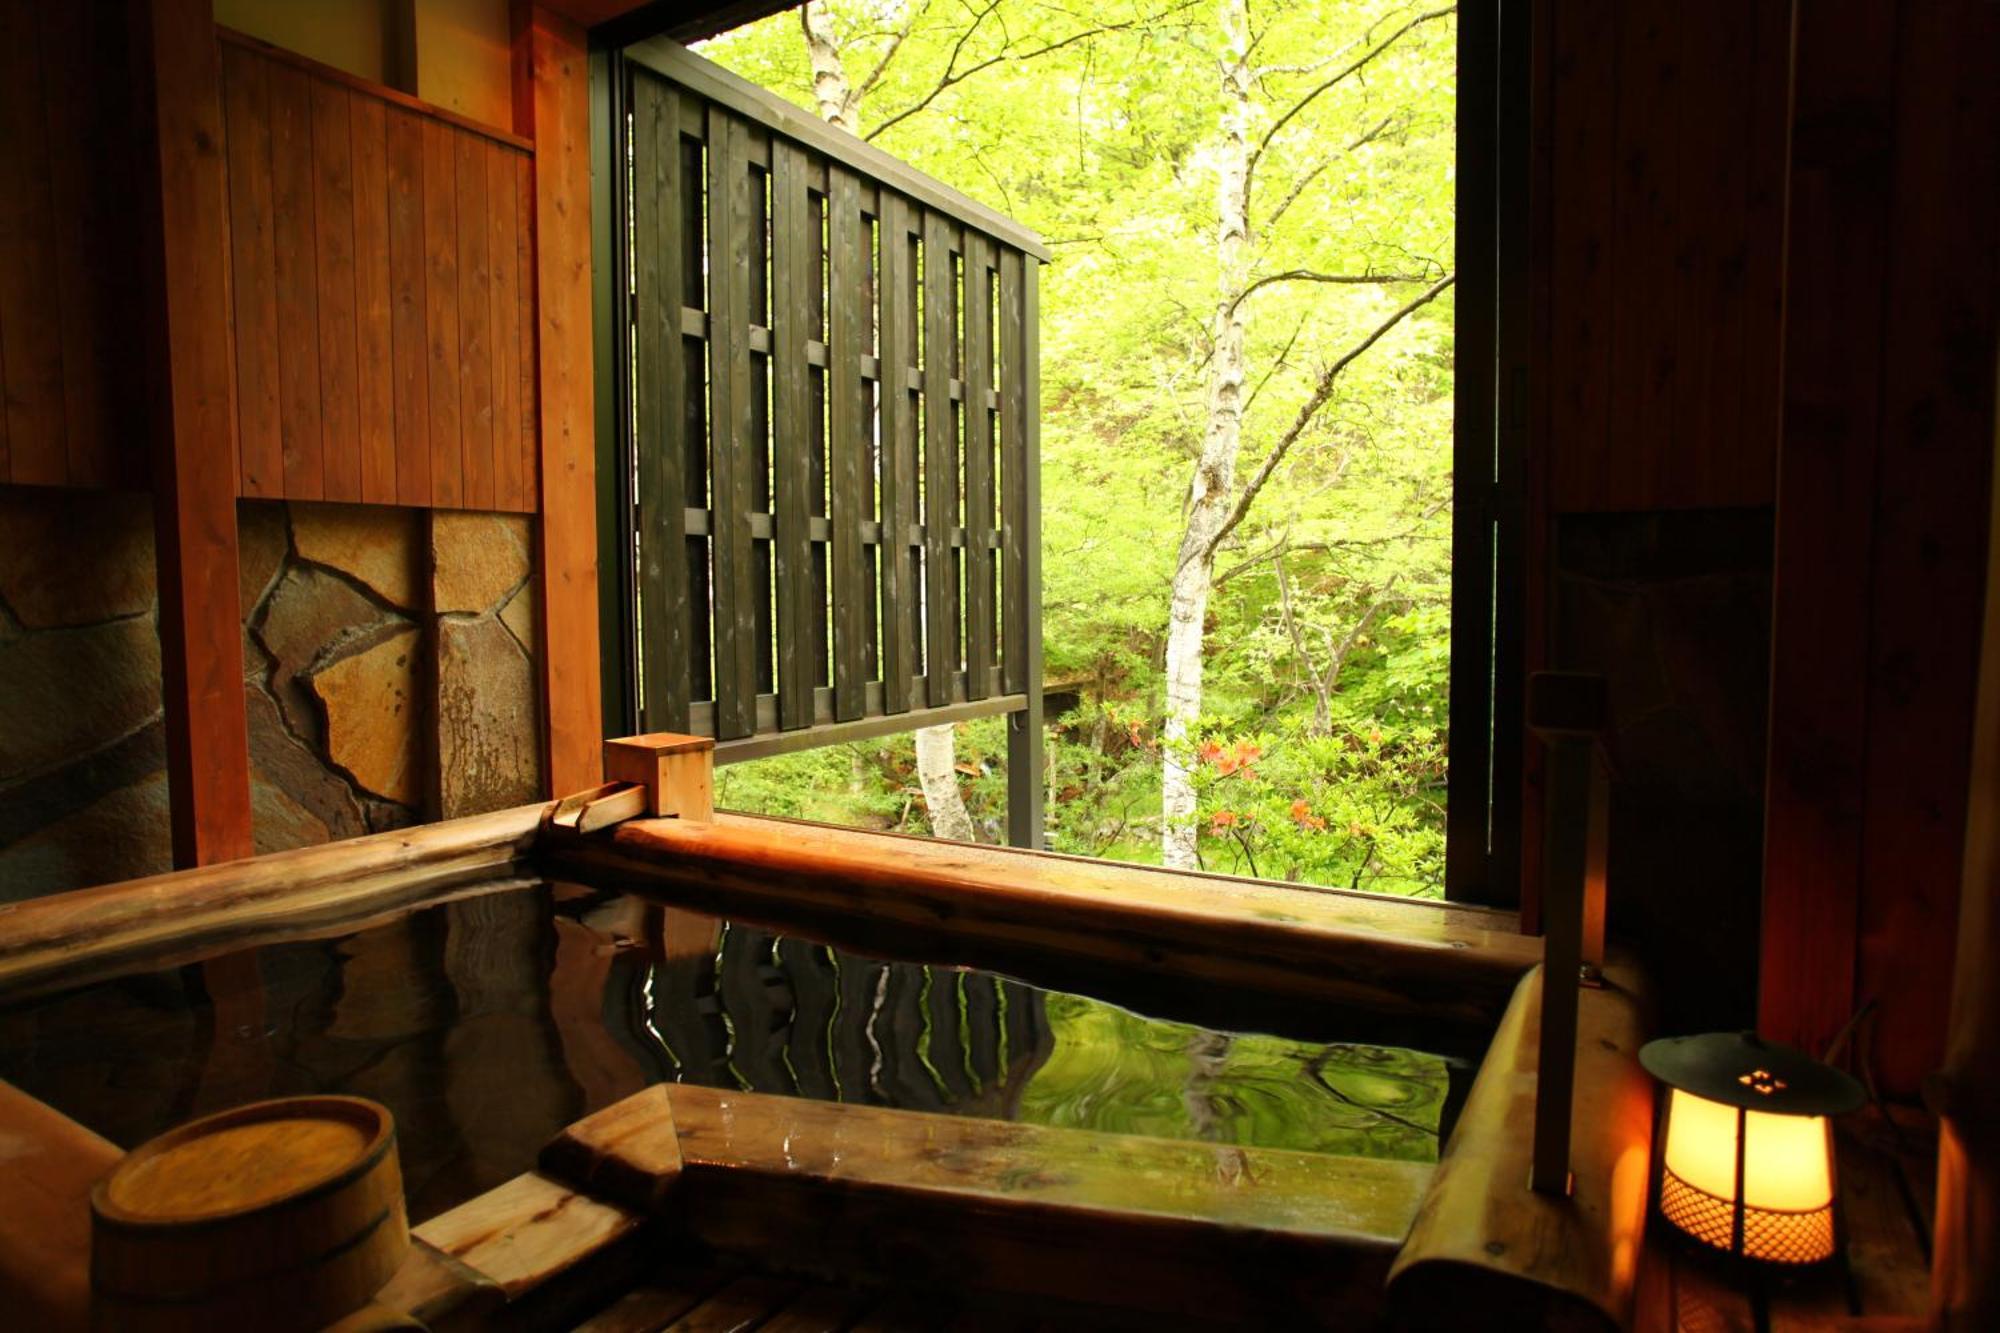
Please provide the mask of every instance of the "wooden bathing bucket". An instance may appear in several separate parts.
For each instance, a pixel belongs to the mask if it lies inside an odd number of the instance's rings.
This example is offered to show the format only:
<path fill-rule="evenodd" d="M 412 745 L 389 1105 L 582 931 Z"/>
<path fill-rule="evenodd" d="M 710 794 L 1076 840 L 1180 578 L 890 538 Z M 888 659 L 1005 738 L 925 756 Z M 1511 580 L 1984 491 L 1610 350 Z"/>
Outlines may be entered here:
<path fill-rule="evenodd" d="M 160 1135 L 129 1154 L 93 1191 L 91 1274 L 94 1328 L 170 1333 L 231 1329 L 318 1329 L 365 1305 L 399 1268 L 410 1247 L 392 1114 L 374 1102 L 351 1097 L 309 1096 L 254 1103 L 205 1117 Z"/>

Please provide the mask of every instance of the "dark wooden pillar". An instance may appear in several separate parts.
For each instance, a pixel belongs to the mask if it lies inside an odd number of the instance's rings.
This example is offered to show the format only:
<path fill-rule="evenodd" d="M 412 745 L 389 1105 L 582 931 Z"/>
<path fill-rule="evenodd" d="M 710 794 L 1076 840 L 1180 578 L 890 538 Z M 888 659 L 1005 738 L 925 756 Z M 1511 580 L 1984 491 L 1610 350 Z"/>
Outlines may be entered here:
<path fill-rule="evenodd" d="M 547 778 L 554 795 L 578 790 L 601 782 L 602 682 L 600 678 L 594 403 L 589 72 L 586 34 L 581 27 L 538 6 L 516 3 L 514 14 L 515 130 L 536 142 L 534 203 L 539 359 L 539 447 L 541 513 L 538 580 L 542 597 L 542 663 L 547 709 Z"/>
<path fill-rule="evenodd" d="M 145 144 L 142 167 L 153 224 L 146 235 L 149 376 L 164 710 L 175 864 L 186 867 L 248 856 L 252 850 L 248 741 L 241 651 L 231 337 L 227 301 L 227 205 L 217 43 L 210 0 L 134 0 L 135 72 Z"/>

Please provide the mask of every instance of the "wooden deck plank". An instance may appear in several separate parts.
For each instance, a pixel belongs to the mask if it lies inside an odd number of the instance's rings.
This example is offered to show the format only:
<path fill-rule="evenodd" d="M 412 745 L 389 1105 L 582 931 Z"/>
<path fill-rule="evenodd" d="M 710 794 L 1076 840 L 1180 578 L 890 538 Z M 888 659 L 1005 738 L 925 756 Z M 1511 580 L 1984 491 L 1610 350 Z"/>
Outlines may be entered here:
<path fill-rule="evenodd" d="M 637 1232 L 643 1219 L 637 1214 L 583 1194 L 547 1176 L 530 1172 L 412 1228 L 412 1235 L 498 1284 L 511 1300 L 546 1283 Z"/>
<path fill-rule="evenodd" d="M 698 1306 L 667 1326 L 671 1333 L 743 1333 L 766 1326 L 765 1321 L 797 1296 L 802 1289 L 800 1282 L 759 1274 L 750 1274 L 732 1280 L 701 1302 Z"/>

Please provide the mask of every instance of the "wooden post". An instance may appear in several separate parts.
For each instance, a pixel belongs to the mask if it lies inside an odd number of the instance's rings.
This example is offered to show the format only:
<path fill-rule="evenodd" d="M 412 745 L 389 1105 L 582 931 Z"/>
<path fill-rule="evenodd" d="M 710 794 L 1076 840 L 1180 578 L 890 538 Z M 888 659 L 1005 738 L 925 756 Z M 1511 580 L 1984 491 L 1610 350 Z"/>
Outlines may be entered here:
<path fill-rule="evenodd" d="M 1013 467 L 1007 521 L 1019 527 L 1019 554 L 1012 554 L 1008 574 L 1019 579 L 1018 595 L 1007 598 L 1006 609 L 1020 623 L 1005 625 L 1009 641 L 1004 651 L 1010 665 L 1018 660 L 1020 683 L 1027 697 L 1024 708 L 1008 717 L 1008 840 L 1011 845 L 1040 851 L 1045 842 L 1045 786 L 1039 434 L 1039 331 L 1038 261 L 1026 255 L 1018 261 L 1021 274 L 1019 314 L 1011 323 L 1005 286 L 1002 293 L 1003 430 L 1009 415 L 1013 417 L 1011 450 L 1003 451 L 1003 467 Z"/>
<path fill-rule="evenodd" d="M 1592 843 L 1602 789 L 1595 776 L 1599 739 L 1607 717 L 1605 681 L 1600 677 L 1577 673 L 1541 672 L 1530 678 L 1527 721 L 1547 748 L 1541 894 L 1544 952 L 1531 1187 L 1542 1194 L 1567 1195 L 1571 1188 L 1569 1161 L 1580 983 L 1585 957 L 1586 920 L 1596 921 L 1601 959 L 1602 877 L 1591 883 Z"/>
<path fill-rule="evenodd" d="M 606 741 L 604 745 L 604 770 L 606 779 L 643 785 L 650 791 L 650 813 L 656 817 L 674 817 L 705 822 L 713 820 L 713 766 L 715 742 L 709 737 L 663 732 Z"/>
<path fill-rule="evenodd" d="M 151 131 L 149 151 L 142 155 L 153 215 L 145 258 L 151 310 L 148 333 L 153 409 L 152 485 L 155 505 L 163 695 L 174 861 L 180 867 L 237 859 L 253 852 L 248 747 L 238 591 L 237 480 L 227 252 L 228 225 L 220 86 L 220 59 L 209 0 L 144 0 L 133 7 L 137 30 L 134 53 L 142 122 Z"/>
<path fill-rule="evenodd" d="M 549 790 L 567 792 L 595 784 L 603 732 L 596 521 L 596 446 L 594 422 L 589 84 L 586 34 L 579 26 L 538 6 L 516 4 L 514 31 L 515 132 L 535 140 L 534 199 L 541 521 L 538 548 Z"/>

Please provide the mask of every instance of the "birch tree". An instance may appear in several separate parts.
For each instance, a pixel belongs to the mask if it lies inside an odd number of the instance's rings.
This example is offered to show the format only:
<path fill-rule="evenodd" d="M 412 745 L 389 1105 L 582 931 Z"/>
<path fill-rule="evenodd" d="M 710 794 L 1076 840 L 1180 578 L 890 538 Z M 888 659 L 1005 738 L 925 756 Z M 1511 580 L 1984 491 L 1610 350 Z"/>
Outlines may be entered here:
<path fill-rule="evenodd" d="M 1276 136 L 1418 25 L 1454 12 L 1449 8 L 1418 15 L 1271 115 L 1258 91 L 1277 70 L 1258 68 L 1248 0 L 1220 0 L 1221 141 L 1216 152 L 1215 303 L 1211 324 L 1204 435 L 1187 494 L 1184 525 L 1172 577 L 1165 651 L 1165 715 L 1163 724 L 1161 863 L 1175 868 L 1197 869 L 1194 729 L 1201 714 L 1206 623 L 1218 549 L 1242 521 L 1291 448 L 1316 422 L 1333 397 L 1342 372 L 1399 323 L 1452 285 L 1451 275 L 1438 276 L 1355 345 L 1325 362 L 1306 401 L 1241 487 L 1235 477 L 1243 442 L 1247 326 L 1255 293 L 1281 283 L 1319 283 L 1334 286 L 1422 282 L 1430 274 L 1327 273 L 1298 267 L 1254 274 L 1253 191 L 1258 166 Z M 1326 172 L 1329 162 L 1308 166 L 1273 209 L 1280 214 Z"/>

